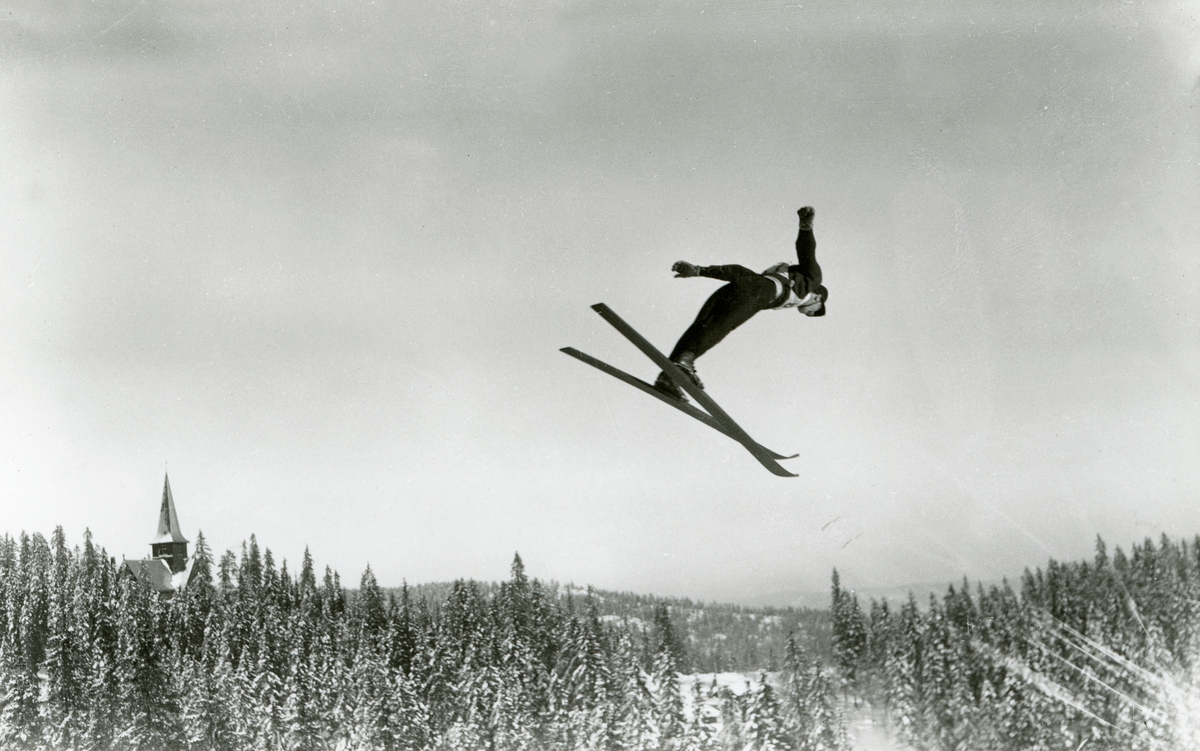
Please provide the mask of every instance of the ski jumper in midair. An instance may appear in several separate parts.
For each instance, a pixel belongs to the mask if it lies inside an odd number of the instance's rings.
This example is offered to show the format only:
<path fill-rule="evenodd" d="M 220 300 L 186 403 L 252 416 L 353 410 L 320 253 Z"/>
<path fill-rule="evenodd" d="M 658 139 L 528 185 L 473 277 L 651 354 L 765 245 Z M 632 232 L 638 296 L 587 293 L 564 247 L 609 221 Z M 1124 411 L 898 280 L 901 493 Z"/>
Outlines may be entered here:
<path fill-rule="evenodd" d="M 705 302 L 691 326 L 682 335 L 669 357 L 700 388 L 704 388 L 695 370 L 695 360 L 760 311 L 796 308 L 801 314 L 811 317 L 824 316 L 828 291 L 822 284 L 822 273 L 815 257 L 816 242 L 812 227 L 815 211 L 811 206 L 798 210 L 799 230 L 795 245 L 798 263 L 794 265 L 779 263 L 760 273 L 739 265 L 698 266 L 680 260 L 671 267 L 677 278 L 703 276 L 727 282 Z M 654 385 L 657 390 L 680 401 L 685 399 L 682 389 L 664 373 L 660 373 Z"/>
<path fill-rule="evenodd" d="M 592 305 L 593 309 L 662 370 L 655 383 L 651 384 L 571 347 L 562 347 L 561 351 L 656 398 L 741 444 L 767 470 L 779 477 L 798 477 L 779 464 L 780 460 L 797 458 L 772 451 L 756 441 L 705 391 L 696 372 L 694 361 L 761 310 L 796 308 L 803 316 L 824 316 L 828 292 L 822 284 L 822 272 L 815 258 L 815 240 L 812 229 L 814 210 L 808 206 L 799 209 L 799 232 L 796 240 L 797 264 L 778 263 L 759 274 L 738 264 L 702 267 L 681 260 L 671 266 L 677 277 L 705 276 L 727 282 L 705 302 L 695 320 L 682 336 L 669 356 L 665 355 L 603 303 Z M 686 402 L 685 393 L 696 401 L 696 407 Z"/>

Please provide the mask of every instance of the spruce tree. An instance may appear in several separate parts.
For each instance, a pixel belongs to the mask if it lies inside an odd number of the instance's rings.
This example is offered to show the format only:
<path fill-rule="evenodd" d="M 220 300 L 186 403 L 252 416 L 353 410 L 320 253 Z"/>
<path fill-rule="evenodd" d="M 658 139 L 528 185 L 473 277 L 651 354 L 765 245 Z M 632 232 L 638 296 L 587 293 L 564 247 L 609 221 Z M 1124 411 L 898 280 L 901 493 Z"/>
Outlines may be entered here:
<path fill-rule="evenodd" d="M 48 605 L 47 580 L 49 575 L 50 553 L 43 537 L 35 534 L 32 538 L 22 532 L 15 564 L 6 577 L 5 608 L 8 629 L 0 645 L 0 748 L 26 749 L 39 747 L 43 734 L 43 721 L 39 709 L 39 686 L 38 669 L 45 656 Z"/>
<path fill-rule="evenodd" d="M 677 746 L 684 727 L 683 701 L 680 691 L 678 650 L 665 606 L 660 605 L 656 613 L 657 642 L 653 656 L 651 675 L 659 745 L 664 748 L 673 748 Z"/>
<path fill-rule="evenodd" d="M 670 615 L 670 610 L 666 604 L 658 603 L 654 608 L 652 628 L 650 636 L 651 652 L 651 664 L 658 653 L 665 650 L 670 653 L 673 663 L 680 672 L 687 672 L 690 667 L 685 643 Z"/>
<path fill-rule="evenodd" d="M 746 743 L 745 750 L 750 751 L 793 751 L 797 748 L 792 737 L 786 733 L 780 710 L 780 705 L 765 673 L 759 675 L 758 685 L 749 692 L 742 736 Z"/>
<path fill-rule="evenodd" d="M 216 614 L 212 612 L 205 626 L 205 636 L 201 653 L 197 656 L 186 656 L 180 668 L 184 680 L 180 711 L 184 734 L 190 751 L 218 751 L 235 746 L 235 707 L 230 706 L 229 680 L 233 672 L 228 645 Z"/>
<path fill-rule="evenodd" d="M 371 639 L 377 639 L 383 635 L 387 626 L 387 613 L 383 591 L 379 586 L 369 564 L 368 564 L 362 575 L 354 609 L 355 621 L 365 637 Z"/>
<path fill-rule="evenodd" d="M 409 673 L 417 647 L 417 643 L 411 598 L 407 582 L 403 581 L 398 602 L 393 600 L 393 607 L 390 617 L 391 667 Z"/>
<path fill-rule="evenodd" d="M 20 639 L 20 628 L 12 622 L 0 645 L 0 748 L 11 749 L 30 749 L 38 747 L 41 737 L 41 725 L 38 709 L 38 680 L 35 668 L 28 661 Z"/>
<path fill-rule="evenodd" d="M 854 593 L 841 589 L 838 572 L 835 568 L 832 573 L 832 597 L 830 613 L 834 656 L 844 677 L 853 684 L 857 676 L 858 667 L 867 646 L 867 634 L 863 616 Z"/>
<path fill-rule="evenodd" d="M 77 637 L 81 630 L 76 622 L 77 615 L 73 604 L 82 594 L 78 576 L 78 565 L 66 544 L 63 528 L 59 526 L 54 531 L 51 544 L 53 561 L 49 584 L 46 654 L 39 671 L 45 676 L 44 700 L 40 708 L 45 721 L 45 740 L 51 748 L 71 748 L 81 742 L 85 726 L 85 714 L 83 688 L 87 681 L 85 646 Z"/>
<path fill-rule="evenodd" d="M 885 668 L 889 717 L 899 739 L 903 742 L 913 744 L 923 735 L 921 706 L 923 702 L 920 679 L 923 659 L 922 648 L 924 624 L 912 593 L 901 608 L 896 625 L 890 632 L 892 637 L 887 650 Z"/>
<path fill-rule="evenodd" d="M 146 582 L 125 576 L 120 582 L 117 620 L 118 650 L 115 663 L 120 729 L 115 735 L 115 748 L 137 751 L 175 747 L 182 741 L 182 729 L 179 722 L 177 697 L 173 694 L 165 646 L 159 630 L 160 606 L 156 595 Z"/>

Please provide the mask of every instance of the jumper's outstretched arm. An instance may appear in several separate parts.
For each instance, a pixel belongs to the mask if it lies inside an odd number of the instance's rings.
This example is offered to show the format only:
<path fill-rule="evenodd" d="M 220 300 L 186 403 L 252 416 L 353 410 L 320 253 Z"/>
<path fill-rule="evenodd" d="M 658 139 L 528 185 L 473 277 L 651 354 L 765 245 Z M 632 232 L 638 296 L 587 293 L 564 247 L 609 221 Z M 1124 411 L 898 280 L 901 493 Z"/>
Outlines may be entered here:
<path fill-rule="evenodd" d="M 687 278 L 702 276 L 728 282 L 748 276 L 760 276 L 749 268 L 736 264 L 711 266 L 698 266 L 685 261 L 678 261 L 671 267 L 677 278 Z"/>

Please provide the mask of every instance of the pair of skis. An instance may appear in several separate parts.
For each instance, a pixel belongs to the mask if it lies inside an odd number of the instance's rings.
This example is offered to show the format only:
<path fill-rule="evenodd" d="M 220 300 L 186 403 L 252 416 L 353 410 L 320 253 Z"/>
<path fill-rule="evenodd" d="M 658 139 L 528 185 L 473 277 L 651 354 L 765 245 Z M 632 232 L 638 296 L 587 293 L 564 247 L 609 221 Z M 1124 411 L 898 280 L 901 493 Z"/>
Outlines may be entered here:
<path fill-rule="evenodd" d="M 752 439 L 728 414 L 673 363 L 603 303 L 590 306 L 647 356 L 704 409 L 698 408 L 660 392 L 648 383 L 571 347 L 563 347 L 561 351 L 649 394 L 736 441 L 742 445 L 770 472 L 780 477 L 794 477 L 798 476 L 779 465 L 777 460 L 794 458 L 799 455 L 785 456 L 764 447 Z"/>

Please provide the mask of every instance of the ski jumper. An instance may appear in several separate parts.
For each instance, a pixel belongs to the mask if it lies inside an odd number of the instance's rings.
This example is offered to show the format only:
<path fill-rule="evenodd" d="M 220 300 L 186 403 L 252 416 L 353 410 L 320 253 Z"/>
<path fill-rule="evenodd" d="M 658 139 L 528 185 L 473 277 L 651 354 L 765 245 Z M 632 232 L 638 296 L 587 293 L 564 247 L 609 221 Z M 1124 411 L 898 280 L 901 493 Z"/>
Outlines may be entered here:
<path fill-rule="evenodd" d="M 828 294 L 822 285 L 822 273 L 815 257 L 816 242 L 812 229 L 801 227 L 795 245 L 798 262 L 794 267 L 780 263 L 759 274 L 741 265 L 725 265 L 698 267 L 699 275 L 728 282 L 709 297 L 700 310 L 695 320 L 681 337 L 669 357 L 676 362 L 687 353 L 699 357 L 760 311 L 802 306 Z"/>

